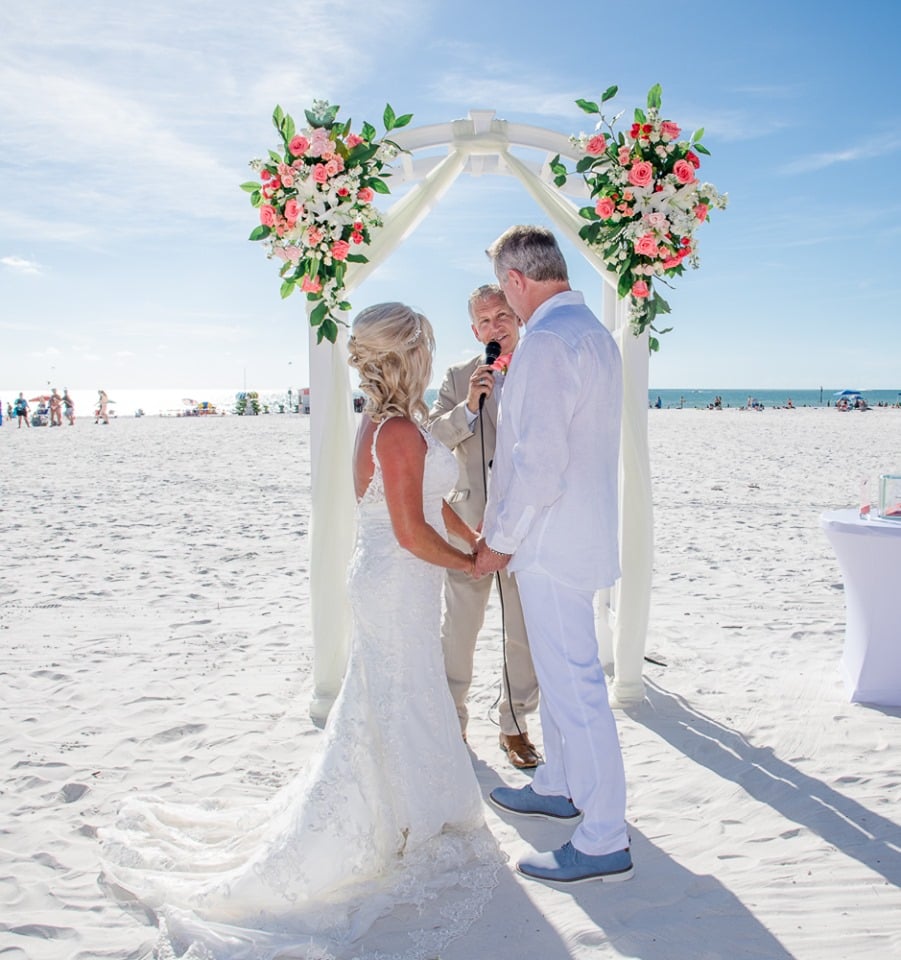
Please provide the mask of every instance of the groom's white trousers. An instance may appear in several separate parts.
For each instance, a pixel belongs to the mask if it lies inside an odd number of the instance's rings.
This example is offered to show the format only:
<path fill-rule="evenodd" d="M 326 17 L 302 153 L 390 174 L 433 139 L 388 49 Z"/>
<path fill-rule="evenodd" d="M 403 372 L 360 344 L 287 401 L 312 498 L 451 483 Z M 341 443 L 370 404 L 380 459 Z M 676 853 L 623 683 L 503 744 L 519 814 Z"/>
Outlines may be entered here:
<path fill-rule="evenodd" d="M 537 794 L 568 796 L 584 815 L 571 840 L 580 852 L 595 855 L 609 853 L 629 847 L 625 815 L 625 782 L 623 762 L 616 726 L 609 703 L 604 672 L 599 660 L 592 591 L 573 589 L 542 574 L 517 571 L 516 575 L 532 656 L 541 692 L 540 707 L 545 763 L 537 767 L 532 786 Z"/>

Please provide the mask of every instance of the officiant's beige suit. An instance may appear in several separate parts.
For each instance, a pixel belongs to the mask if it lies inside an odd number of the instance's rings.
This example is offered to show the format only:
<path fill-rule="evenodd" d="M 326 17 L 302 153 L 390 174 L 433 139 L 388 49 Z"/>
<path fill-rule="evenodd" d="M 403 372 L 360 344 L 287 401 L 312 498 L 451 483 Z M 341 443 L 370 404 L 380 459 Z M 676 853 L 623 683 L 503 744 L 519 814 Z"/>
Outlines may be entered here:
<path fill-rule="evenodd" d="M 490 465 L 495 450 L 498 404 L 502 375 L 496 374 L 495 388 L 485 401 L 481 417 L 470 427 L 466 405 L 470 379 L 474 371 L 484 360 L 478 355 L 470 360 L 450 367 L 430 412 L 431 433 L 453 451 L 460 472 L 457 482 L 446 498 L 453 509 L 470 527 L 479 528 L 486 503 L 483 480 L 481 428 L 484 432 L 485 462 Z M 475 644 L 482 625 L 494 577 L 475 580 L 460 571 L 447 570 L 445 578 L 445 611 L 442 624 L 442 642 L 449 685 L 464 734 L 468 720 L 467 697 L 472 681 Z M 538 702 L 538 685 L 533 666 L 515 578 L 503 571 L 501 576 L 506 634 L 506 679 L 501 675 L 502 696 L 499 709 L 501 732 L 511 736 L 526 731 L 526 717 L 536 709 Z M 470 545 L 451 535 L 450 540 L 458 548 L 468 551 Z M 498 673 L 503 674 L 503 663 L 498 663 Z"/>

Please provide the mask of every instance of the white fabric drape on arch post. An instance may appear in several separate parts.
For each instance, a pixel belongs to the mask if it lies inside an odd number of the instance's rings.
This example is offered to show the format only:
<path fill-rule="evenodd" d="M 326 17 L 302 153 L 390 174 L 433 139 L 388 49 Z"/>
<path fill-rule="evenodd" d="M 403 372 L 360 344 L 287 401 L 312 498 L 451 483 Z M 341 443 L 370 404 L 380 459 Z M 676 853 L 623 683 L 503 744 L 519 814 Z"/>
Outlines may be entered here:
<path fill-rule="evenodd" d="M 623 705 L 643 699 L 642 668 L 649 612 L 653 538 L 650 472 L 647 436 L 648 336 L 632 336 L 625 302 L 616 298 L 616 278 L 577 235 L 583 222 L 576 207 L 550 183 L 546 163 L 536 170 L 508 150 L 513 145 L 574 157 L 568 138 L 550 130 L 496 120 L 493 111 L 472 111 L 466 120 L 394 132 L 394 139 L 408 152 L 445 145 L 449 151 L 443 158 L 427 157 L 414 162 L 408 154 L 402 155 L 394 180 L 418 179 L 414 186 L 384 214 L 384 223 L 367 251 L 369 263 L 353 265 L 346 275 L 348 292 L 361 283 L 420 224 L 462 171 L 513 175 L 604 279 L 604 321 L 612 331 L 623 355 L 624 383 L 620 501 L 622 579 L 601 598 L 600 636 L 602 660 L 613 665 L 612 701 Z M 316 344 L 315 330 L 310 330 L 311 461 L 312 492 L 311 559 L 311 602 L 314 649 L 314 692 L 309 711 L 316 722 L 323 722 L 341 686 L 349 642 L 350 616 L 346 590 L 346 572 L 352 550 L 354 531 L 354 499 L 351 469 L 353 434 L 352 400 L 347 363 L 347 335 L 342 326 L 336 343 Z"/>

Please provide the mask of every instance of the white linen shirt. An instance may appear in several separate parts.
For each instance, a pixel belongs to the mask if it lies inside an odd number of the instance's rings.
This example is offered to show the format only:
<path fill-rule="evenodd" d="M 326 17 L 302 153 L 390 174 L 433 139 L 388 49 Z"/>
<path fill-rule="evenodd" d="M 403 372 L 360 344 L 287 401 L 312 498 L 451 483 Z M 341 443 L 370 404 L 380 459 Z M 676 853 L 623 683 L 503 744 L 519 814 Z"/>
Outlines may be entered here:
<path fill-rule="evenodd" d="M 577 589 L 593 590 L 612 585 L 620 574 L 618 539 L 618 501 L 617 490 L 622 392 L 622 363 L 614 339 L 585 304 L 582 294 L 567 290 L 548 299 L 532 314 L 508 371 L 499 410 L 497 440 L 484 525 L 486 543 L 495 550 L 513 555 L 508 569 L 543 574 Z"/>

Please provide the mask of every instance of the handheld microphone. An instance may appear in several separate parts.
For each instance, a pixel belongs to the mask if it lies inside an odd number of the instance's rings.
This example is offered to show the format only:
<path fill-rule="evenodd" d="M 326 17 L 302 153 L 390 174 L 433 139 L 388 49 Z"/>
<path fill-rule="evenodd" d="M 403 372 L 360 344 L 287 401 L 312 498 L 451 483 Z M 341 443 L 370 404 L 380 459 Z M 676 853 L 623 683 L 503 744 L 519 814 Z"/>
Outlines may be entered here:
<path fill-rule="evenodd" d="M 490 366 L 497 360 L 501 353 L 501 346 L 497 341 L 493 340 L 486 343 L 485 364 Z M 479 406 L 480 412 L 484 404 L 487 394 L 482 392 L 479 399 Z"/>

